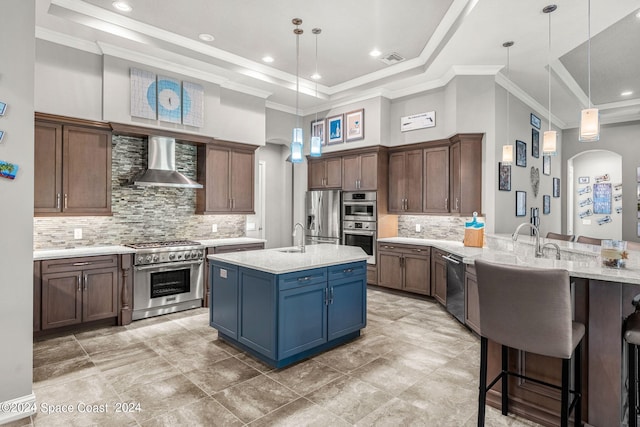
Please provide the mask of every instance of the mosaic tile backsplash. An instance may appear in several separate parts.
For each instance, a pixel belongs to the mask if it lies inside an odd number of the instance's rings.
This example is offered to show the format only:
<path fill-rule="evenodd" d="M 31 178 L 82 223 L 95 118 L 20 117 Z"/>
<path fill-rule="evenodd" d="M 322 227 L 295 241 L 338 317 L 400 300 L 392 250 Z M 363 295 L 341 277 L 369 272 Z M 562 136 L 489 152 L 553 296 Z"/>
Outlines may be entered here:
<path fill-rule="evenodd" d="M 398 217 L 398 236 L 402 237 L 432 239 L 441 239 L 462 242 L 464 237 L 464 223 L 472 220 L 472 217 L 436 216 L 417 215 L 413 216 L 409 215 L 402 215 Z M 416 224 L 420 224 L 421 232 L 416 232 Z M 479 218 L 480 222 L 484 222 L 483 218 Z"/>
<path fill-rule="evenodd" d="M 112 216 L 62 217 L 34 217 L 34 249 L 74 247 L 119 244 L 144 241 L 150 241 L 184 239 L 210 239 L 232 237 L 240 237 L 245 235 L 245 215 L 195 215 L 196 190 L 166 187 L 137 187 L 129 184 L 132 178 L 147 167 L 147 139 L 119 136 L 114 136 L 112 140 Z M 197 152 L 195 145 L 176 143 L 176 169 L 193 180 L 196 176 Z M 82 229 L 82 239 L 74 239 L 74 231 L 77 227 Z M 217 224 L 219 232 L 211 233 L 212 224 Z"/>

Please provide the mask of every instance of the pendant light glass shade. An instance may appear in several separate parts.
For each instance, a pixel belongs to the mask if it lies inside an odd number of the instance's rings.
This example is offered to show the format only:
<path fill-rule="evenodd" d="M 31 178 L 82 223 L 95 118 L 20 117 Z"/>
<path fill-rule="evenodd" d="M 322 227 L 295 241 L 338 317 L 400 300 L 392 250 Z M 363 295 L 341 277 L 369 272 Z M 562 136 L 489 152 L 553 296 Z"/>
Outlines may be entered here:
<path fill-rule="evenodd" d="M 594 142 L 599 140 L 600 127 L 599 120 L 599 110 L 595 108 L 589 108 L 587 109 L 583 109 L 581 113 L 581 120 L 579 132 L 579 142 Z"/>
<path fill-rule="evenodd" d="M 502 148 L 502 163 L 505 164 L 509 164 L 513 162 L 513 145 L 504 145 Z"/>
<path fill-rule="evenodd" d="M 313 157 L 320 157 L 321 155 L 322 147 L 321 142 L 321 138 L 317 136 L 313 136 L 311 139 L 310 144 L 310 156 Z"/>
<path fill-rule="evenodd" d="M 299 163 L 303 162 L 303 146 L 301 143 L 297 142 L 292 142 L 290 145 L 290 159 L 292 163 Z"/>
<path fill-rule="evenodd" d="M 550 130 L 544 132 L 543 139 L 543 146 L 542 150 L 544 155 L 551 156 L 555 156 L 557 153 L 556 149 L 557 145 L 557 135 L 556 131 Z"/>
<path fill-rule="evenodd" d="M 590 0 L 588 2 L 588 84 L 588 89 L 589 103 L 588 108 L 582 110 L 579 132 L 579 142 L 594 142 L 599 140 L 600 127 L 599 122 L 599 112 L 597 108 L 592 108 L 591 101 L 590 70 L 591 47 L 590 28 L 590 17 L 591 15 Z"/>

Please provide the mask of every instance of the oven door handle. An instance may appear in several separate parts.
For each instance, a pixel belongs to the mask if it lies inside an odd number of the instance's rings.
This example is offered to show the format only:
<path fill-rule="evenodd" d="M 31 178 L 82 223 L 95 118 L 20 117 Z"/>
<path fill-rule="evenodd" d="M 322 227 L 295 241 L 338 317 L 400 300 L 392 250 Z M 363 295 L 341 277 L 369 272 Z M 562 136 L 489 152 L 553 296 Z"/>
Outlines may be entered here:
<path fill-rule="evenodd" d="M 165 269 L 175 267 L 185 267 L 198 264 L 202 264 L 204 260 L 196 260 L 192 261 L 186 261 L 170 263 L 155 264 L 151 265 L 138 266 L 134 266 L 134 271 L 140 271 L 156 269 Z"/>
<path fill-rule="evenodd" d="M 349 229 L 350 230 L 345 230 L 344 233 L 346 235 L 350 234 L 355 235 L 369 236 L 373 236 L 375 235 L 375 231 L 357 231 Z"/>

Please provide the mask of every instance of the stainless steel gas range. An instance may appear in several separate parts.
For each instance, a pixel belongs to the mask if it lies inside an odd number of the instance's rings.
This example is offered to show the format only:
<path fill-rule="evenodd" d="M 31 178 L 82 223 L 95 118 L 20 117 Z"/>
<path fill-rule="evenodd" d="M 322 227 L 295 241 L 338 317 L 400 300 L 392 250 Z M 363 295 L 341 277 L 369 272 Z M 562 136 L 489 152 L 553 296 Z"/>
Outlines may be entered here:
<path fill-rule="evenodd" d="M 185 310 L 202 306 L 205 249 L 197 242 L 186 240 L 182 241 L 153 242 L 129 244 L 125 245 L 136 250 L 134 261 L 133 292 L 133 312 L 131 317 L 135 320 Z"/>

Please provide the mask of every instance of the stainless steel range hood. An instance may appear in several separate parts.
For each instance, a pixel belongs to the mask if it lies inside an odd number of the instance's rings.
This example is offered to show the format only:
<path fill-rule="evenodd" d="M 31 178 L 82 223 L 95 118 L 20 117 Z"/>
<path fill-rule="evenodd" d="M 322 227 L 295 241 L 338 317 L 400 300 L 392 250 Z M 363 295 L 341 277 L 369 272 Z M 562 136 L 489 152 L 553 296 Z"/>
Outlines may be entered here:
<path fill-rule="evenodd" d="M 173 138 L 158 136 L 148 136 L 148 169 L 133 179 L 133 184 L 140 186 L 159 186 L 170 187 L 193 188 L 204 188 L 201 184 L 188 178 L 175 170 L 175 139 Z"/>

